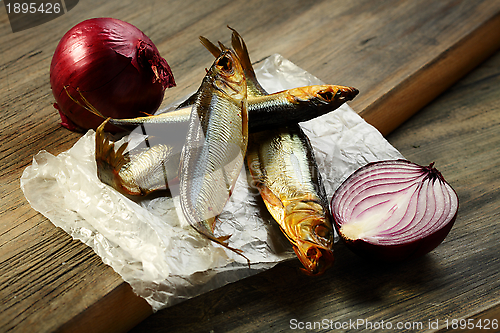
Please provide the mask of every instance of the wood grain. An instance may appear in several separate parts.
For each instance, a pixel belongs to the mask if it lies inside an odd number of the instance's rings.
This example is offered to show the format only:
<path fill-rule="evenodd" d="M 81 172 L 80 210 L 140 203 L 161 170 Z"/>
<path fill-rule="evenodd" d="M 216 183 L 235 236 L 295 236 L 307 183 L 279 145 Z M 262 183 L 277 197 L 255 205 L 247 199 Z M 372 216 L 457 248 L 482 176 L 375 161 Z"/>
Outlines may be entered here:
<path fill-rule="evenodd" d="M 225 42 L 229 40 L 228 24 L 238 30 L 245 39 L 254 62 L 277 52 L 328 83 L 355 86 L 362 92 L 350 105 L 386 134 L 499 47 L 500 2 L 492 0 L 398 1 L 301 1 L 239 1 L 219 0 L 202 2 L 193 0 L 146 1 L 114 0 L 104 2 L 83 0 L 70 12 L 41 26 L 12 34 L 5 11 L 0 10 L 0 193 L 1 197 L 0 222 L 0 331 L 18 332 L 87 331 L 120 332 L 132 327 L 151 313 L 143 300 L 134 295 L 126 283 L 84 244 L 74 240 L 29 207 L 19 187 L 19 178 L 36 153 L 43 149 L 55 154 L 69 149 L 81 135 L 61 128 L 49 85 L 49 66 L 55 47 L 64 33 L 82 20 L 92 17 L 115 17 L 136 25 L 154 41 L 173 69 L 178 86 L 167 91 L 164 104 L 169 103 L 195 90 L 213 58 L 198 42 L 198 35 Z M 458 107 L 446 115 L 433 116 L 437 110 L 424 113 L 434 121 L 409 122 L 390 139 L 406 155 L 420 161 L 433 157 L 460 191 L 462 206 L 458 227 L 435 253 L 416 262 L 389 267 L 361 261 L 339 246 L 337 267 L 325 276 L 313 281 L 297 272 L 298 263 L 294 261 L 283 264 L 270 271 L 217 290 L 161 312 L 137 331 L 166 327 L 174 331 L 193 332 L 203 330 L 230 331 L 287 330 L 290 318 L 313 320 L 320 318 L 354 318 L 354 314 L 369 318 L 413 319 L 417 316 L 468 316 L 497 307 L 498 287 L 491 279 L 497 278 L 498 266 L 489 236 L 495 234 L 494 223 L 498 197 L 495 168 L 498 163 L 498 146 L 494 124 L 498 124 L 498 109 L 493 108 L 495 77 L 483 73 L 482 81 L 492 85 L 471 85 L 465 94 L 474 106 L 490 105 L 490 109 L 475 109 L 474 115 L 453 103 L 460 94 L 446 101 Z M 477 251 L 470 250 L 466 242 L 473 242 L 472 231 L 486 241 Z M 394 308 L 396 303 L 407 307 L 408 318 Z M 468 306 L 460 309 L 454 304 L 456 300 L 467 301 Z M 411 138 L 428 138 L 427 143 L 407 141 Z M 488 68 L 498 75 L 496 62 Z M 444 154 L 453 149 L 460 153 L 454 156 Z M 457 163 L 455 156 L 472 164 Z M 459 132 L 471 135 L 462 140 Z M 446 141 L 447 135 L 453 135 L 454 141 Z"/>

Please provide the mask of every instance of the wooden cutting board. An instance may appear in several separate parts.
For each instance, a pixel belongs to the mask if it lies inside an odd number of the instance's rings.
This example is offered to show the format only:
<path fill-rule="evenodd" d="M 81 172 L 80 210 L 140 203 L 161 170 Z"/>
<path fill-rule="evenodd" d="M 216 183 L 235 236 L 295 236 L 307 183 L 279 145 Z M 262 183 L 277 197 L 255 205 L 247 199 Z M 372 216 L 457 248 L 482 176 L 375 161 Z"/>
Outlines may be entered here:
<path fill-rule="evenodd" d="M 2 199 L 0 206 L 0 299 L 2 306 L 0 316 L 0 331 L 23 332 L 27 331 L 116 332 L 126 331 L 150 315 L 151 311 L 146 302 L 133 294 L 129 286 L 86 245 L 72 239 L 29 206 L 18 185 L 21 173 L 38 151 L 45 149 L 55 155 L 70 148 L 82 134 L 68 132 L 59 126 L 49 85 L 49 66 L 54 49 L 64 33 L 82 20 L 93 17 L 115 17 L 136 25 L 153 40 L 174 71 L 178 86 L 168 91 L 164 103 L 169 103 L 196 89 L 213 58 L 198 42 L 198 35 L 228 43 L 230 35 L 226 25 L 234 26 L 246 40 L 253 62 L 277 52 L 327 83 L 356 86 L 361 94 L 349 105 L 384 134 L 388 134 L 500 47 L 500 2 L 492 0 L 465 1 L 448 0 L 438 1 L 305 1 L 301 0 L 259 1 L 136 1 L 126 0 L 82 1 L 68 13 L 38 27 L 15 33 L 11 32 L 5 11 L 0 10 L 0 116 L 2 129 L 0 133 L 0 184 Z M 231 326 L 236 331 L 288 329 L 288 323 L 283 320 L 301 316 L 300 308 L 283 305 L 291 300 L 282 297 L 271 300 L 280 308 L 279 316 L 270 307 L 252 307 L 250 323 L 240 325 L 216 310 L 217 303 L 233 315 L 235 306 L 244 316 L 247 306 L 238 307 L 233 299 L 264 284 L 266 293 L 284 286 L 288 294 L 313 287 L 313 293 L 299 293 L 304 307 L 322 308 L 322 312 L 345 317 L 358 304 L 377 301 L 383 296 L 369 292 L 365 299 L 362 291 L 370 287 L 370 276 L 366 276 L 366 286 L 349 294 L 340 308 L 328 303 L 328 295 L 334 296 L 339 292 L 329 282 L 335 271 L 315 281 L 295 273 L 296 263 L 292 262 L 190 301 L 185 305 L 166 312 L 168 316 L 192 311 L 195 315 L 184 317 L 205 324 L 212 318 L 211 328 Z M 423 297 L 417 284 L 410 284 L 410 289 L 386 290 L 390 301 Z M 177 323 L 170 331 L 196 331 L 202 328 L 189 322 Z M 465 316 L 473 316 L 482 308 L 478 301 L 469 303 L 470 309 Z M 434 288 L 438 288 L 448 277 L 437 274 Z M 418 267 L 403 266 L 410 277 Z M 432 307 L 420 308 L 410 309 L 432 314 Z M 306 311 L 303 318 L 315 321 L 315 316 Z M 338 255 L 353 258 L 341 247 Z M 498 303 L 490 302 L 489 307 L 498 310 Z M 159 319 L 160 325 L 169 328 L 169 323 Z M 456 288 L 471 288 L 457 283 Z M 459 280 L 460 274 L 450 276 Z M 262 321 L 270 324 L 257 326 Z"/>

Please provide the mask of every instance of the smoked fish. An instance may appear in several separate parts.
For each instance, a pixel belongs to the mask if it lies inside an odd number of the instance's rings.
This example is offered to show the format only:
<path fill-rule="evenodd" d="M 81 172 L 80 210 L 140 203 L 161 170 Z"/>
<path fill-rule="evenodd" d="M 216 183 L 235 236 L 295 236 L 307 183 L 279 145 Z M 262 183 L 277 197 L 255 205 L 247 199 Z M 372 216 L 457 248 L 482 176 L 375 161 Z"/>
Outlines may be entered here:
<path fill-rule="evenodd" d="M 253 179 L 252 183 L 258 190 L 268 210 L 292 245 L 297 256 L 305 268 L 305 272 L 311 275 L 320 275 L 333 264 L 333 230 L 326 195 L 322 181 L 309 140 L 298 124 L 273 130 L 256 133 L 251 136 L 247 153 L 247 165 Z"/>
<path fill-rule="evenodd" d="M 239 60 L 234 51 L 228 49 L 222 51 L 207 73 L 197 93 L 197 97 L 191 114 L 187 138 L 182 150 L 179 179 L 180 185 L 180 201 L 182 210 L 187 221 L 199 232 L 209 239 L 222 245 L 238 253 L 242 252 L 227 245 L 228 236 L 216 237 L 213 232 L 216 219 L 222 211 L 228 200 L 243 166 L 248 142 L 248 124 L 247 91 L 246 80 Z"/>

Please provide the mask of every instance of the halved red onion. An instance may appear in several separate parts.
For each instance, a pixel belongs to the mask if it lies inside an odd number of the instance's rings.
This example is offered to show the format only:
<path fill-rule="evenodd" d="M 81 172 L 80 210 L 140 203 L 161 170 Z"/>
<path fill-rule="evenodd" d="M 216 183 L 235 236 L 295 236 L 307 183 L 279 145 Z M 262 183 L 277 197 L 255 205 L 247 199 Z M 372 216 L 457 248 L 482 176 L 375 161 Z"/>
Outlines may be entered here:
<path fill-rule="evenodd" d="M 441 243 L 450 231 L 456 218 L 459 203 L 457 194 L 433 165 L 423 166 L 404 160 L 392 160 L 370 163 L 354 172 L 336 191 L 331 202 L 332 213 L 336 230 L 349 248 L 361 256 L 389 261 L 398 261 L 423 255 L 431 251 Z"/>

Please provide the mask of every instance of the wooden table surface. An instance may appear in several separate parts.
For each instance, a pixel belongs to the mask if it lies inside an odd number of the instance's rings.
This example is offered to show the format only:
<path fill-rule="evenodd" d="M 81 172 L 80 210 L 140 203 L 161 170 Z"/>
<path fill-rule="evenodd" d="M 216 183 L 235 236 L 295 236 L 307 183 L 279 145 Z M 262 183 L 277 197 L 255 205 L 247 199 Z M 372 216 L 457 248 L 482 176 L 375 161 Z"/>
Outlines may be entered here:
<path fill-rule="evenodd" d="M 500 47 L 500 4 L 499 0 L 347 1 L 233 1 L 225 0 L 205 1 L 187 0 L 179 1 L 81 0 L 74 9 L 60 17 L 35 28 L 12 34 L 5 10 L 0 8 L 0 180 L 0 194 L 0 332 L 19 332 L 120 332 L 130 330 L 134 332 L 268 332 L 287 331 L 300 323 L 327 322 L 332 325 L 361 320 L 415 326 L 407 331 L 451 330 L 453 320 L 471 319 L 474 324 L 500 317 L 500 271 L 498 222 L 500 202 L 500 54 L 494 52 Z M 19 187 L 19 178 L 36 153 L 44 149 L 56 155 L 70 148 L 81 135 L 60 127 L 49 82 L 49 66 L 56 45 L 65 32 L 80 21 L 92 17 L 115 17 L 136 25 L 153 40 L 172 68 L 178 85 L 167 91 L 164 103 L 169 103 L 196 89 L 213 58 L 198 42 L 198 35 L 225 42 L 229 40 L 228 24 L 237 29 L 246 41 L 253 61 L 278 53 L 328 83 L 358 87 L 360 95 L 349 105 L 379 129 L 408 159 L 420 164 L 433 162 L 459 194 L 460 210 L 455 226 L 442 244 L 428 255 L 414 261 L 393 265 L 363 261 L 339 243 L 335 246 L 336 265 L 322 277 L 312 278 L 299 273 L 297 259 L 283 263 L 270 270 L 183 302 L 154 314 L 145 301 L 133 294 L 130 287 L 87 246 L 69 236 L 31 208 Z M 479 67 L 462 79 L 458 80 L 481 63 Z M 343 331 L 360 331 L 351 326 Z M 331 330 L 322 326 L 317 332 Z"/>

